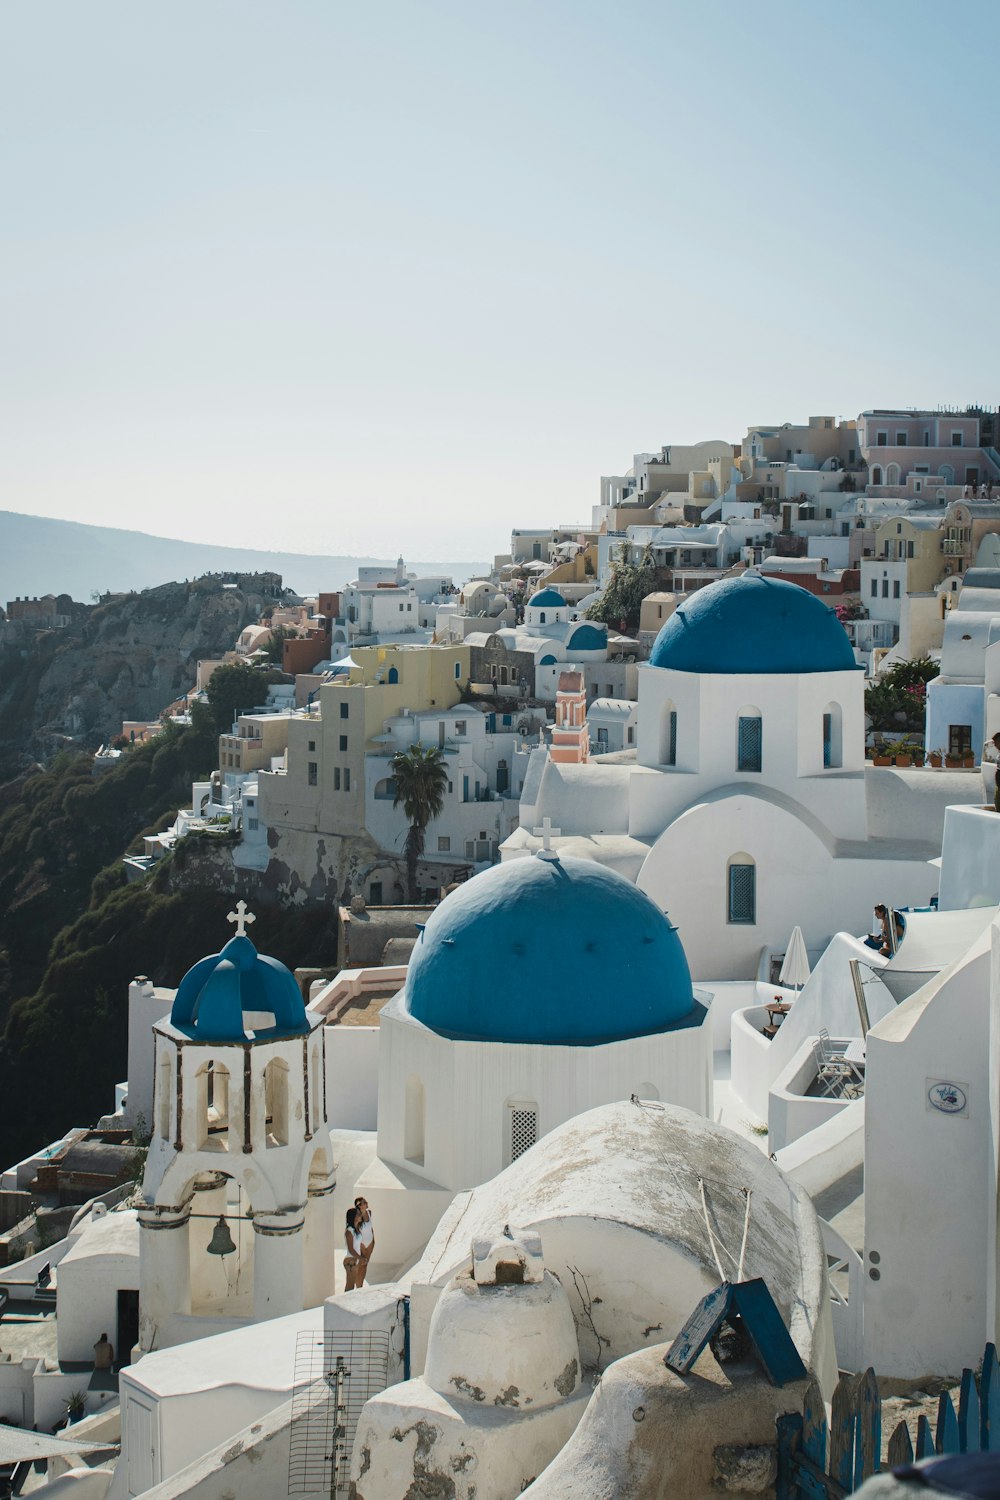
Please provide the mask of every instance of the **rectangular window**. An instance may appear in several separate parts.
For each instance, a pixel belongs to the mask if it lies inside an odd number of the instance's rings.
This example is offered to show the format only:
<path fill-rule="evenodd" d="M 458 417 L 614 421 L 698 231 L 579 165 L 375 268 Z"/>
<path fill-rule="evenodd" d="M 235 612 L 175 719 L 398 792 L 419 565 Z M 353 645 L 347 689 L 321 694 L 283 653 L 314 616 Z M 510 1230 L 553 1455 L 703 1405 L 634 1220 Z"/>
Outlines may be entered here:
<path fill-rule="evenodd" d="M 308 782 L 309 786 L 316 786 L 318 783 L 318 766 L 316 761 L 310 761 L 308 764 Z"/>
<path fill-rule="evenodd" d="M 508 1160 L 512 1162 L 536 1143 L 537 1137 L 537 1110 L 532 1107 L 511 1106 L 510 1111 Z"/>
<path fill-rule="evenodd" d="M 598 729 L 597 734 L 597 741 L 599 745 L 607 746 L 608 742 L 608 729 L 603 727 Z"/>
<path fill-rule="evenodd" d="M 455 730 L 456 736 L 464 736 L 466 733 L 466 721 L 455 721 Z"/>
<path fill-rule="evenodd" d="M 876 436 L 876 446 L 887 446 L 888 435 L 886 431 L 879 431 Z"/>
<path fill-rule="evenodd" d="M 908 559 L 912 559 L 914 556 L 914 543 L 912 540 L 907 542 L 907 550 L 906 554 Z"/>
<path fill-rule="evenodd" d="M 472 860 L 475 858 L 475 840 L 467 840 L 465 844 L 465 855 L 467 859 Z"/>
<path fill-rule="evenodd" d="M 339 748 L 340 752 L 346 753 L 348 749 L 348 737 L 345 735 L 339 735 Z"/>
<path fill-rule="evenodd" d="M 437 843 L 438 852 L 450 852 L 450 836 L 438 836 Z"/>
<path fill-rule="evenodd" d="M 888 598 L 889 588 L 888 578 L 883 578 L 882 583 L 882 598 Z"/>
<path fill-rule="evenodd" d="M 953 431 L 951 435 L 951 445 L 954 447 L 961 447 L 963 444 L 963 436 L 961 431 Z"/>
<path fill-rule="evenodd" d="M 349 717 L 349 706 L 347 701 L 341 701 L 340 706 L 340 719 L 346 719 Z"/>
<path fill-rule="evenodd" d="M 308 743 L 308 750 L 310 753 L 314 753 L 316 748 L 316 742 L 311 739 Z"/>
<path fill-rule="evenodd" d="M 897 430 L 896 435 L 896 445 L 899 446 L 904 447 L 908 445 L 908 436 L 906 432 Z"/>
<path fill-rule="evenodd" d="M 822 718 L 823 738 L 823 762 L 824 768 L 830 768 L 832 764 L 832 714 L 824 713 Z"/>
<path fill-rule="evenodd" d="M 677 712 L 672 710 L 669 714 L 668 724 L 667 753 L 665 764 L 670 765 L 676 765 L 677 718 Z"/>
<path fill-rule="evenodd" d="M 762 761 L 762 720 L 758 717 L 741 717 L 738 721 L 738 752 L 737 771 L 760 772 Z"/>
<path fill-rule="evenodd" d="M 454 674 L 455 680 L 460 680 L 461 672 L 461 662 L 456 662 L 454 666 Z"/>
<path fill-rule="evenodd" d="M 755 903 L 755 866 L 751 864 L 733 864 L 729 865 L 728 922 L 732 924 L 754 925 L 756 920 Z"/>
<path fill-rule="evenodd" d="M 350 768 L 344 768 L 344 788 L 345 792 L 350 792 L 351 788 L 351 775 Z"/>
<path fill-rule="evenodd" d="M 959 725 L 949 725 L 949 738 L 948 755 L 953 756 L 960 756 L 972 751 L 972 730 L 970 725 L 961 724 Z"/>
<path fill-rule="evenodd" d="M 893 580 L 893 599 L 900 599 L 900 580 Z"/>
<path fill-rule="evenodd" d="M 404 606 L 401 602 L 398 607 L 399 608 L 399 612 L 403 612 L 404 608 Z"/>
<path fill-rule="evenodd" d="M 256 832 L 259 828 L 259 818 L 250 816 L 247 821 L 248 832 Z"/>
<path fill-rule="evenodd" d="M 871 597 L 877 598 L 878 594 L 878 583 L 877 579 L 872 579 L 871 586 Z"/>
<path fill-rule="evenodd" d="M 334 791 L 341 791 L 341 771 L 339 767 L 335 767 L 334 770 Z"/>

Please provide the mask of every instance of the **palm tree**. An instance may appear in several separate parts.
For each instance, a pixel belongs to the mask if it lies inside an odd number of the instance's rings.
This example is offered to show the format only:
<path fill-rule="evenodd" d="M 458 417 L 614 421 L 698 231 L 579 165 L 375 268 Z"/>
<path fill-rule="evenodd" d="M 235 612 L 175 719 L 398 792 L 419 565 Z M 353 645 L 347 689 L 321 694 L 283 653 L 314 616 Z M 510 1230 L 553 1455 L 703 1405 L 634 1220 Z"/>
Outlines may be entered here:
<path fill-rule="evenodd" d="M 402 805 L 410 826 L 406 837 L 405 854 L 407 871 L 408 899 L 414 903 L 417 898 L 417 864 L 424 850 L 426 827 L 443 809 L 448 776 L 443 753 L 439 748 L 414 745 L 393 755 L 390 769 L 396 785 L 393 806 Z"/>

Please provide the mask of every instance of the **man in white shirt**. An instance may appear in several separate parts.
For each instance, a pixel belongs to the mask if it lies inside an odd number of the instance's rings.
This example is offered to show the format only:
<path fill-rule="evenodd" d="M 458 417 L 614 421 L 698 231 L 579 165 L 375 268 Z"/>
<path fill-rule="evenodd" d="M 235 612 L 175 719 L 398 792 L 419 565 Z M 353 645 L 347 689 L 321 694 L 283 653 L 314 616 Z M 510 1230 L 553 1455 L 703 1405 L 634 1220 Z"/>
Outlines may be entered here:
<path fill-rule="evenodd" d="M 368 1268 L 375 1247 L 375 1238 L 371 1212 L 367 1200 L 363 1197 L 357 1197 L 355 1201 L 355 1206 L 362 1216 L 362 1222 L 360 1231 L 361 1259 L 356 1273 L 355 1287 L 361 1287 L 364 1283 Z"/>

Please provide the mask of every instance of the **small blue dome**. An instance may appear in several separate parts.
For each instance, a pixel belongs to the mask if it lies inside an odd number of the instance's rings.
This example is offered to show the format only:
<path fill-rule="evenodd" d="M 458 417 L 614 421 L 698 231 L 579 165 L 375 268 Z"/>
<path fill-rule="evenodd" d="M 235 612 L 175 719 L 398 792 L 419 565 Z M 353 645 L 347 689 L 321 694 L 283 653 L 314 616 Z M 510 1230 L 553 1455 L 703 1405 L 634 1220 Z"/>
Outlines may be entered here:
<path fill-rule="evenodd" d="M 607 647 L 607 627 L 600 628 L 590 623 L 584 623 L 577 628 L 567 643 L 567 650 L 600 650 Z"/>
<path fill-rule="evenodd" d="M 199 1042 L 238 1041 L 308 1033 L 310 1029 L 299 987 L 287 966 L 270 957 L 260 955 L 247 936 L 234 936 L 219 953 L 200 960 L 185 975 L 177 989 L 171 1013 L 171 1023 Z M 274 1017 L 274 1025 L 248 1029 L 244 1013 Z"/>
<path fill-rule="evenodd" d="M 518 858 L 477 875 L 447 897 L 429 919 L 411 955 L 402 1006 L 415 1019 L 436 1032 L 458 1038 L 511 1043 L 589 1045 L 666 1031 L 691 1013 L 695 1005 L 689 968 L 677 931 L 649 897 L 612 870 L 588 860 L 542 856 Z"/>
<path fill-rule="evenodd" d="M 806 590 L 793 583 L 756 574 L 748 574 L 707 585 L 685 599 L 660 630 L 649 658 L 650 665 L 693 673 L 763 675 L 844 671 L 858 668 L 848 636 L 833 611 Z"/>
<path fill-rule="evenodd" d="M 533 608 L 537 607 L 562 608 L 566 607 L 566 600 L 559 592 L 548 586 L 528 599 L 527 606 Z"/>

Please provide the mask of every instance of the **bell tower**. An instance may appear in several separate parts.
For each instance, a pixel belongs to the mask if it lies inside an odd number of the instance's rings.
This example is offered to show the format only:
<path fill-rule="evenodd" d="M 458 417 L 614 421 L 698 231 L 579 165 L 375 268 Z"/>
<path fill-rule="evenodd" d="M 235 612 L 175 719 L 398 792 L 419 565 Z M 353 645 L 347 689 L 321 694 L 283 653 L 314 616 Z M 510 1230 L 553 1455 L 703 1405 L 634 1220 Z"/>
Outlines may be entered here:
<path fill-rule="evenodd" d="M 552 760 L 560 763 L 583 764 L 589 760 L 590 740 L 586 717 L 586 691 L 583 673 L 578 670 L 566 670 L 559 673 L 555 707 L 555 722 L 552 732 L 550 755 Z"/>
<path fill-rule="evenodd" d="M 220 953 L 203 958 L 188 971 L 176 992 L 170 1017 L 155 1024 L 153 1131 L 145 1170 L 140 1220 L 140 1346 L 145 1351 L 317 1305 L 334 1290 L 333 1164 L 327 1122 L 322 1018 L 307 1011 L 294 977 L 284 965 L 259 953 L 245 931 L 255 919 L 241 900 L 230 916 L 237 929 Z"/>

